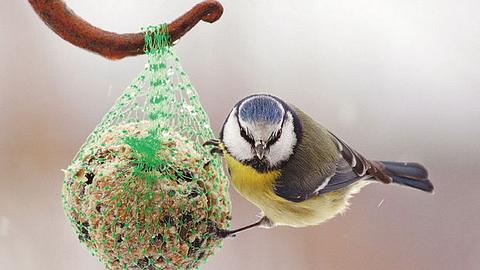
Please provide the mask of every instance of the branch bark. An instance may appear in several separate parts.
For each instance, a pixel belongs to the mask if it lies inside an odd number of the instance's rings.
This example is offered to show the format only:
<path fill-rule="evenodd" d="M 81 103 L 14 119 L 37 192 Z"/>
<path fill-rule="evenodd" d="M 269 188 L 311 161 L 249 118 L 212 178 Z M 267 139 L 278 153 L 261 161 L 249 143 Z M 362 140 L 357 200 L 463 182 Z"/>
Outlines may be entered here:
<path fill-rule="evenodd" d="M 63 39 L 76 46 L 101 55 L 109 59 L 116 60 L 129 56 L 134 56 L 144 53 L 144 33 L 132 33 L 120 34 L 103 30 L 92 25 L 78 16 L 61 0 L 28 0 L 35 11 L 47 26 Z M 170 36 L 170 42 L 173 43 L 184 35 L 197 24 L 200 20 L 211 23 L 217 21 L 221 16 L 223 12 L 223 6 L 217 0 L 206 0 L 196 5 L 190 10 L 169 24 L 168 29 Z"/>

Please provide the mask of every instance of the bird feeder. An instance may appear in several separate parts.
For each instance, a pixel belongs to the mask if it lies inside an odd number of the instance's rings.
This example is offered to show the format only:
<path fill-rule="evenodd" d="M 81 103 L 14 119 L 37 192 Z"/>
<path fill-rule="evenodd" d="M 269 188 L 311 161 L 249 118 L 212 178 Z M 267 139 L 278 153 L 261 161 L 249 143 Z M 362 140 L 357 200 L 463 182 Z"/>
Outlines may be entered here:
<path fill-rule="evenodd" d="M 172 23 L 145 28 L 142 33 L 126 34 L 116 34 L 96 28 L 77 16 L 60 0 L 43 1 L 30 0 L 31 5 L 49 27 L 64 39 L 77 46 L 99 54 L 111 60 L 146 53 L 148 61 L 144 69 L 123 93 L 88 137 L 65 172 L 62 195 L 65 213 L 81 243 L 109 269 L 187 269 L 196 268 L 210 256 L 223 241 L 214 234 L 217 229 L 228 229 L 230 225 L 230 201 L 228 193 L 228 181 L 223 171 L 221 160 L 217 156 L 213 156 L 201 144 L 214 137 L 207 115 L 202 107 L 197 94 L 171 45 L 201 20 L 213 23 L 221 16 L 223 9 L 219 2 L 213 1 L 202 2 Z"/>

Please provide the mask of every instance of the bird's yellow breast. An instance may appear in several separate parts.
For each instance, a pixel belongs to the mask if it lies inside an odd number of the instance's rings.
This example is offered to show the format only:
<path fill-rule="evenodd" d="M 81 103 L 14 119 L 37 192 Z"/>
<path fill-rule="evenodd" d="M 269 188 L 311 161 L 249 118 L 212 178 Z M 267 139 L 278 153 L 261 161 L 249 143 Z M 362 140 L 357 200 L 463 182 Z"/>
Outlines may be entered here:
<path fill-rule="evenodd" d="M 274 171 L 263 173 L 258 172 L 253 168 L 242 163 L 236 160 L 227 153 L 225 156 L 229 169 L 231 175 L 231 179 L 234 186 L 241 195 L 250 201 L 255 204 L 266 199 L 265 197 L 270 197 L 274 195 L 272 189 L 274 181 L 280 176 L 280 171 Z"/>
<path fill-rule="evenodd" d="M 262 173 L 238 161 L 225 152 L 225 159 L 229 168 L 232 183 L 235 188 L 242 196 L 261 209 L 264 214 L 277 225 L 286 225 L 296 227 L 315 225 L 333 217 L 337 214 L 345 210 L 348 205 L 348 200 L 353 193 L 360 189 L 360 186 L 346 188 L 316 196 L 301 202 L 291 202 L 275 194 L 273 190 L 273 186 L 276 179 L 281 176 L 281 171 L 274 171 Z"/>

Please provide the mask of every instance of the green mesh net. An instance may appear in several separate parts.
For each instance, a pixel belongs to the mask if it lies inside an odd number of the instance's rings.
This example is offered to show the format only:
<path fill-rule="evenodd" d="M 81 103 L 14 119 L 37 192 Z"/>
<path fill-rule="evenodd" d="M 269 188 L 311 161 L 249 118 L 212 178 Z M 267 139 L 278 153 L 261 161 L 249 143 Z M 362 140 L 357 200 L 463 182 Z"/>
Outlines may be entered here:
<path fill-rule="evenodd" d="M 169 46 L 166 25 L 145 28 L 146 52 L 149 60 L 145 68 L 124 92 L 87 139 L 65 173 L 62 196 L 65 212 L 80 240 L 108 269 L 189 269 L 197 267 L 221 245 L 221 240 L 214 236 L 212 228 L 228 229 L 230 224 L 230 202 L 228 194 L 228 182 L 219 158 L 211 155 L 201 144 L 214 137 L 208 118 L 199 101 L 198 96 L 181 66 L 178 58 Z"/>

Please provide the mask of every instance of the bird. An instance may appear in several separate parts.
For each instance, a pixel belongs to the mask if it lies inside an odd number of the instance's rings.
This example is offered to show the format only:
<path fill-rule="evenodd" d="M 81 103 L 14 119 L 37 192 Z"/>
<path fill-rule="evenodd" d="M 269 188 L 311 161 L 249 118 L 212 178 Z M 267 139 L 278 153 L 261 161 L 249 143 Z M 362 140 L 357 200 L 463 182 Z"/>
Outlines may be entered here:
<path fill-rule="evenodd" d="M 226 162 L 231 182 L 238 193 L 261 210 L 261 217 L 257 222 L 235 230 L 216 229 L 217 236 L 225 238 L 254 227 L 271 228 L 278 226 L 303 227 L 316 225 L 326 221 L 345 211 L 348 207 L 350 198 L 368 184 L 373 183 L 397 184 L 432 193 L 434 189 L 425 167 L 418 163 L 410 162 L 379 161 L 367 159 L 296 106 L 270 94 L 254 94 L 241 99 L 229 113 L 221 129 L 219 139 L 212 139 L 203 144 L 211 147 L 211 153 L 221 154 Z"/>

